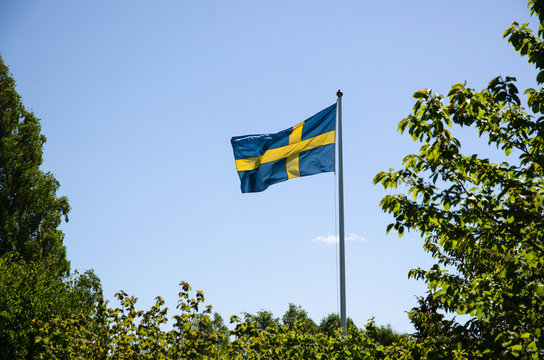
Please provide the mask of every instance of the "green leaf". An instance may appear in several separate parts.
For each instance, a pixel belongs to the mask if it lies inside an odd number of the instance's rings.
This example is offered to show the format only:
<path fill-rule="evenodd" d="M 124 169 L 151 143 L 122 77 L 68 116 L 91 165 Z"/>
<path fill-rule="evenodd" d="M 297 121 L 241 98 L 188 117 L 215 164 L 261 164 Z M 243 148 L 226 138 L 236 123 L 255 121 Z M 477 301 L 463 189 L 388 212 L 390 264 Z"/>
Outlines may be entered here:
<path fill-rule="evenodd" d="M 426 88 L 416 92 L 417 93 L 414 93 L 413 97 L 417 99 L 427 98 L 429 94 L 430 91 L 431 90 Z"/>

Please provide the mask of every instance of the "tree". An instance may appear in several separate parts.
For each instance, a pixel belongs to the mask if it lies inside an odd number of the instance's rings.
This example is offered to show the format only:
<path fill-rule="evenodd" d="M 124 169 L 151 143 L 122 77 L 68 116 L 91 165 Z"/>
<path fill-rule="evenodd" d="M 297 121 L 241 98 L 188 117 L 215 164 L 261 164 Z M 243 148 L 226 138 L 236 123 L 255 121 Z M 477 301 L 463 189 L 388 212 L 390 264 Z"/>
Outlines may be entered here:
<path fill-rule="evenodd" d="M 331 313 L 322 319 L 318 327 L 320 332 L 326 335 L 331 336 L 337 332 L 341 327 L 341 321 L 340 316 L 336 313 Z M 348 333 L 352 328 L 357 329 L 352 319 L 348 317 L 347 321 Z"/>
<path fill-rule="evenodd" d="M 48 258 L 54 259 L 54 264 L 59 273 L 66 273 L 70 270 L 63 242 L 63 234 L 58 228 L 63 217 L 68 220 L 69 205 L 66 196 L 59 197 L 55 194 L 59 187 L 59 183 L 51 173 L 45 173 L 39 169 L 42 162 L 42 147 L 46 140 L 40 132 L 40 123 L 33 113 L 26 110 L 15 88 L 15 83 L 2 59 L 0 57 L 0 255 L 11 253 L 16 254 L 27 261 Z"/>
<path fill-rule="evenodd" d="M 388 326 L 383 326 L 375 327 L 375 331 L 372 334 L 368 334 L 370 338 L 374 340 L 377 343 L 385 346 L 389 346 L 394 344 L 398 342 L 401 336 L 407 336 L 398 333 L 394 331 L 390 324 L 386 325 Z"/>
<path fill-rule="evenodd" d="M 429 296 L 421 299 L 420 306 L 411 311 L 410 318 L 418 327 L 419 342 L 425 345 L 419 356 L 432 358 L 432 354 L 440 353 L 441 358 L 544 358 L 544 352 L 544 143 L 544 89 L 527 89 L 527 103 L 534 114 L 524 112 L 513 77 L 496 77 L 481 91 L 476 91 L 463 84 L 454 84 L 448 94 L 448 102 L 440 95 L 426 89 L 415 93 L 416 102 L 412 113 L 399 123 L 399 130 L 410 134 L 414 140 L 421 143 L 419 153 L 406 156 L 403 161 L 404 170 L 379 172 L 374 181 L 389 189 L 407 186 L 407 194 L 387 195 L 381 202 L 382 209 L 396 218 L 387 230 L 396 229 L 401 236 L 405 230 L 416 230 L 424 239 L 424 248 L 438 261 L 430 270 L 414 269 L 408 274 L 413 278 L 422 279 L 428 284 Z M 514 24 L 503 34 L 519 53 L 538 69 L 537 81 L 540 86 L 544 81 L 544 0 L 530 0 L 531 14 L 538 16 L 540 26 L 536 35 L 525 25 Z M 462 155 L 460 141 L 451 134 L 461 127 L 472 129 L 491 146 L 500 150 L 509 161 L 491 161 L 474 154 Z M 468 322 L 444 323 L 438 312 L 469 315 Z"/>
<path fill-rule="evenodd" d="M 121 291 L 116 296 L 122 306 L 118 308 L 109 308 L 107 303 L 101 300 L 97 302 L 90 317 L 77 314 L 64 318 L 57 316 L 48 322 L 40 324 L 37 342 L 41 346 L 40 359 L 199 359 L 397 359 L 409 359 L 416 347 L 413 339 L 408 336 L 398 336 L 388 327 L 376 327 L 373 321 L 368 322 L 363 332 L 350 322 L 348 337 L 336 326 L 329 335 L 318 331 L 310 333 L 304 325 L 309 320 L 304 310 L 291 304 L 290 309 L 284 319 L 286 323 L 281 325 L 269 311 L 261 311 L 256 315 L 245 314 L 245 321 L 236 316 L 230 318 L 235 327 L 231 332 L 227 330 L 217 313 L 211 319 L 211 305 L 204 306 L 204 294 L 199 290 L 192 298 L 189 284 L 182 281 L 177 308 L 179 313 L 170 318 L 172 326 L 168 331 L 163 325 L 169 321 L 163 299 L 156 297 L 156 303 L 148 311 L 137 310 L 135 306 L 137 299 Z M 391 338 L 396 336 L 395 343 L 389 343 Z"/>
<path fill-rule="evenodd" d="M 297 329 L 300 331 L 306 332 L 311 334 L 315 334 L 318 332 L 318 328 L 314 321 L 308 316 L 307 312 L 300 307 L 290 303 L 288 309 L 282 318 L 283 325 L 287 326 L 289 330 Z"/>
<path fill-rule="evenodd" d="M 255 325 L 259 329 L 275 328 L 280 326 L 280 322 L 278 318 L 275 318 L 271 311 L 261 310 L 255 315 L 248 313 L 244 313 L 244 318 L 246 323 L 251 323 Z"/>
<path fill-rule="evenodd" d="M 42 160 L 42 147 L 46 139 L 40 132 L 40 121 L 23 106 L 20 97 L 15 90 L 15 83 L 2 59 L 0 57 L 0 359 L 33 359 L 39 356 L 41 345 L 34 343 L 39 324 L 50 320 L 55 316 L 66 318 L 74 314 L 90 316 L 94 305 L 101 294 L 100 281 L 92 271 L 70 274 L 62 232 L 58 228 L 63 217 L 66 221 L 69 208 L 67 198 L 55 195 L 60 183 L 51 174 L 40 171 Z"/>
<path fill-rule="evenodd" d="M 180 314 L 174 315 L 171 330 L 166 330 L 164 325 L 168 322 L 168 308 L 164 307 L 164 300 L 160 297 L 156 297 L 156 303 L 147 311 L 136 309 L 137 299 L 121 291 L 115 295 L 121 306 L 117 308 L 109 308 L 105 301 L 98 301 L 90 317 L 79 314 L 66 318 L 56 316 L 51 321 L 41 324 L 37 341 L 44 348 L 40 355 L 42 359 L 144 359 L 219 359 L 228 358 L 229 332 L 217 312 L 211 319 L 211 306 L 202 307 L 205 300 L 202 291 L 198 290 L 195 297 L 191 297 L 189 284 L 182 281 L 177 308 Z"/>
<path fill-rule="evenodd" d="M 101 293 L 100 281 L 92 271 L 88 271 L 81 275 L 76 273 L 71 276 L 61 277 L 52 276 L 50 270 L 53 264 L 45 260 L 40 260 L 29 262 L 22 260 L 15 261 L 12 256 L 4 255 L 0 260 L 0 360 L 27 359 L 33 359 L 38 357 L 42 347 L 34 342 L 40 325 L 54 317 L 68 318 L 74 314 L 78 314 L 84 317 L 90 317 L 94 306 Z"/>

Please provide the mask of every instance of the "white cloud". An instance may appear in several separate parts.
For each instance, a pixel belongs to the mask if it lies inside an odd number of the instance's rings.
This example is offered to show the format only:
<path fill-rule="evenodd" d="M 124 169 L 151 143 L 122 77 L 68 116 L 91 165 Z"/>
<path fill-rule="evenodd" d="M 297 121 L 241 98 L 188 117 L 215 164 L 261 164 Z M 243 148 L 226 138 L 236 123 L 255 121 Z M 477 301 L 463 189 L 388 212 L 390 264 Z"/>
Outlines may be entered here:
<path fill-rule="evenodd" d="M 363 237 L 352 233 L 351 233 L 347 236 L 347 240 L 349 241 L 358 242 L 367 242 L 366 238 Z"/>
<path fill-rule="evenodd" d="M 329 245 L 338 243 L 338 236 L 329 234 L 330 235 L 324 236 L 318 236 L 313 239 L 312 238 L 312 242 L 317 242 L 327 244 Z M 367 241 L 364 237 L 351 233 L 345 237 L 346 241 L 359 242 L 367 242 Z"/>
<path fill-rule="evenodd" d="M 312 238 L 312 242 L 318 242 L 328 244 L 333 244 L 338 242 L 338 237 L 333 235 L 329 235 L 327 236 L 318 236 L 313 239 Z"/>

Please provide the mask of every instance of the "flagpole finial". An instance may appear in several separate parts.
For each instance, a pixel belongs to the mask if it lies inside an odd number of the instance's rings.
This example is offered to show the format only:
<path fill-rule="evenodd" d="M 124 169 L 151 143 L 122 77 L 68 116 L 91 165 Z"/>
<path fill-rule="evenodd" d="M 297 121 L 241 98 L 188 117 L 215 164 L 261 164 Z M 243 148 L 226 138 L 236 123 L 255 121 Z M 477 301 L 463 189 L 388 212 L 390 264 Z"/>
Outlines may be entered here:
<path fill-rule="evenodd" d="M 341 98 L 343 95 L 342 90 L 341 92 L 340 88 L 336 94 L 338 98 Z"/>

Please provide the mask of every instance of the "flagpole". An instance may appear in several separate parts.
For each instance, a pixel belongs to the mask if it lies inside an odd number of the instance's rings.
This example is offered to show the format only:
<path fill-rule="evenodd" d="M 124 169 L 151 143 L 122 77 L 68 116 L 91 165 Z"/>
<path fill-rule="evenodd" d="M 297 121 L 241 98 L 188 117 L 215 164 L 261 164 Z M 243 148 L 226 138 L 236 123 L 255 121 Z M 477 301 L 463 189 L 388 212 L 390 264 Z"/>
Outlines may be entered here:
<path fill-rule="evenodd" d="M 344 222 L 344 205 L 343 182 L 343 164 L 342 141 L 342 99 L 343 93 L 338 89 L 337 96 L 337 125 L 338 147 L 338 185 L 339 189 L 338 193 L 339 199 L 338 198 L 339 214 L 339 245 L 340 289 L 340 298 L 341 326 L 343 329 L 344 335 L 347 335 L 346 299 L 345 272 L 345 245 Z"/>

